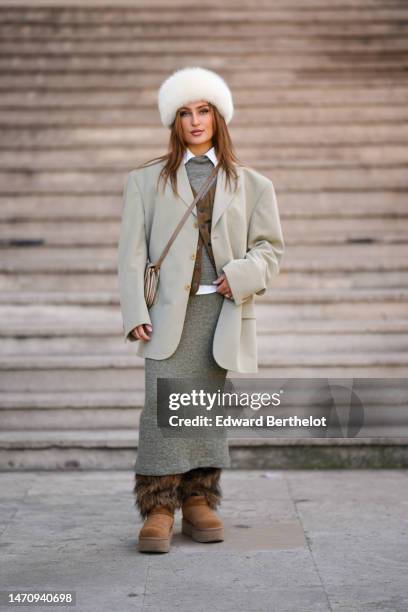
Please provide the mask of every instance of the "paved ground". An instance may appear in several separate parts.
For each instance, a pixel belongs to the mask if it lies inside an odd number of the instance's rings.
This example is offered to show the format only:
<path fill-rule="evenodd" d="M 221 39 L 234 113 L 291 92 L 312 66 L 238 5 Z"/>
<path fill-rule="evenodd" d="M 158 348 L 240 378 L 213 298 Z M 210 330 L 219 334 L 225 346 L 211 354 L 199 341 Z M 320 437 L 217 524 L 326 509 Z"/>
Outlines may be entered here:
<path fill-rule="evenodd" d="M 222 480 L 224 496 L 220 512 L 226 525 L 226 539 L 224 543 L 202 544 L 194 543 L 179 533 L 181 519 L 178 514 L 171 552 L 163 555 L 141 554 L 136 550 L 137 534 L 141 524 L 133 504 L 131 472 L 64 472 L 0 473 L 1 506 L 1 590 L 75 590 L 77 607 L 65 608 L 87 612 L 144 610 L 161 611 L 271 611 L 282 612 L 357 611 L 406 612 L 408 608 L 408 470 L 350 471 L 224 471 Z M 21 609 L 46 609 L 32 605 Z"/>

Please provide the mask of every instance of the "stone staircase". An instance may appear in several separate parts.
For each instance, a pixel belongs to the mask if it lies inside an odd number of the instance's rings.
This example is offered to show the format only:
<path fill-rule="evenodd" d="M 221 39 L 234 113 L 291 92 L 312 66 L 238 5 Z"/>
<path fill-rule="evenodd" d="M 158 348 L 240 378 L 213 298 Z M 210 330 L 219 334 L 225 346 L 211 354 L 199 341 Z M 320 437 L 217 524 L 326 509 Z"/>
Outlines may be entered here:
<path fill-rule="evenodd" d="M 134 1 L 113 6 L 97 2 L 19 0 L 0 9 L 0 121 L 1 137 L 0 160 L 0 337 L 0 470 L 130 468 L 136 455 L 138 421 L 143 401 L 143 362 L 123 340 L 118 297 L 116 254 L 124 179 L 131 167 L 166 150 L 168 131 L 161 127 L 156 106 L 156 90 L 165 76 L 180 66 L 201 65 L 219 71 L 232 87 L 236 108 L 230 131 L 240 159 L 274 180 L 287 249 L 274 288 L 257 301 L 260 377 L 406 377 L 408 372 L 408 147 L 408 6 L 402 1 L 365 0 L 290 0 L 231 2 L 206 5 L 205 9 L 186 0 Z M 406 437 L 347 439 L 230 439 L 234 467 L 379 467 L 408 466 Z"/>

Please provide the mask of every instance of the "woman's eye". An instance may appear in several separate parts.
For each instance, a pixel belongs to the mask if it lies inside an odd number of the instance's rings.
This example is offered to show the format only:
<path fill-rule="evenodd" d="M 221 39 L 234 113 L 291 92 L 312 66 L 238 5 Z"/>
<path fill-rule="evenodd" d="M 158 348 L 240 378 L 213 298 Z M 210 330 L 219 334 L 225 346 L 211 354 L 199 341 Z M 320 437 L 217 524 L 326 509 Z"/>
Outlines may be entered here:
<path fill-rule="evenodd" d="M 187 111 L 181 111 L 180 114 L 181 117 L 185 116 L 187 113 Z M 208 107 L 207 109 L 203 109 L 199 112 L 204 113 L 208 113 L 209 111 Z"/>

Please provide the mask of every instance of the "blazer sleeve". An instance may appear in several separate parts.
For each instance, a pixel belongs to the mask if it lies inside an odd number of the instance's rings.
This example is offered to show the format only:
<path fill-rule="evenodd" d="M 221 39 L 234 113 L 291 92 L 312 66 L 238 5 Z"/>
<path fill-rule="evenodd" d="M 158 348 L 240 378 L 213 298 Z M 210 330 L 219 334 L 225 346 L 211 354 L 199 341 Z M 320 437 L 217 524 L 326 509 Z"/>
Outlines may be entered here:
<path fill-rule="evenodd" d="M 272 278 L 279 273 L 280 262 L 285 248 L 274 187 L 271 180 L 261 194 L 251 214 L 248 231 L 247 252 L 244 258 L 231 260 L 223 268 L 232 292 L 232 296 L 237 306 L 254 294 L 261 295 L 272 285 Z"/>
<path fill-rule="evenodd" d="M 143 324 L 152 324 L 144 296 L 144 273 L 147 257 L 147 245 L 145 227 L 144 207 L 141 194 L 132 171 L 128 175 L 123 193 L 122 216 L 118 249 L 118 272 L 121 310 L 123 321 L 124 341 L 138 341 L 131 333 L 134 327 Z"/>

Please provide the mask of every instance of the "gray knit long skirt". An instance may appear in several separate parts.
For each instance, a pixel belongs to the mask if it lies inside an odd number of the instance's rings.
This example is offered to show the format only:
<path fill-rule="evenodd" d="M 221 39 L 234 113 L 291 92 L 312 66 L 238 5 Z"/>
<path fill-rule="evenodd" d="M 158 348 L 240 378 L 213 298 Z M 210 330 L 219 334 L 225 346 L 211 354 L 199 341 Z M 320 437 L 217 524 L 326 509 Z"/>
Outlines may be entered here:
<path fill-rule="evenodd" d="M 180 342 L 176 350 L 170 357 L 160 360 L 145 358 L 145 402 L 140 422 L 138 454 L 134 468 L 136 473 L 147 475 L 160 475 L 182 473 L 200 467 L 231 467 L 227 436 L 224 432 L 201 439 L 197 436 L 190 438 L 181 438 L 165 436 L 157 424 L 157 378 L 168 378 L 199 377 L 200 384 L 218 387 L 222 391 L 225 381 L 227 370 L 219 366 L 213 358 L 212 346 L 215 329 L 224 298 L 219 292 L 200 295 L 190 295 L 188 302 L 184 325 Z M 202 265 L 207 279 L 210 265 L 205 249 L 203 249 Z"/>

